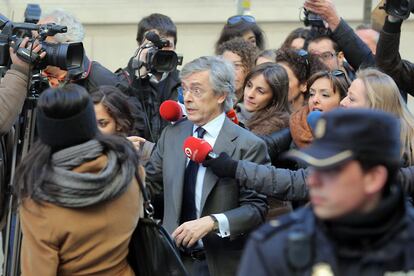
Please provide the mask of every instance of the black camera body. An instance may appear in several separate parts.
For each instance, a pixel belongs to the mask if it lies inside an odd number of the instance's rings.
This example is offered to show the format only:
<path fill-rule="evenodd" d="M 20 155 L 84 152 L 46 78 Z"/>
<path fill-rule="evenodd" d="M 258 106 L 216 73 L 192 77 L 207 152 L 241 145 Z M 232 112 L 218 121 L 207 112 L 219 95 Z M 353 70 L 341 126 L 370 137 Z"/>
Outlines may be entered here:
<path fill-rule="evenodd" d="M 0 66 L 8 66 L 10 62 L 9 47 L 12 45 L 18 56 L 25 61 L 34 65 L 35 69 L 43 69 L 49 65 L 56 66 L 64 70 L 79 69 L 82 65 L 84 50 L 82 42 L 68 43 L 48 43 L 44 41 L 47 36 L 52 36 L 58 33 L 63 33 L 67 31 L 67 27 L 54 24 L 37 25 L 32 23 L 14 23 L 7 19 L 7 18 L 0 14 L 0 29 L 2 30 L 0 34 Z M 19 48 L 19 46 L 25 36 L 31 34 L 31 31 L 37 31 L 39 35 L 36 37 L 41 43 L 42 48 L 39 54 L 32 52 L 25 48 Z M 46 57 L 41 60 L 39 55 L 43 52 L 46 52 Z M 31 37 L 32 43 L 35 39 Z"/>
<path fill-rule="evenodd" d="M 150 72 L 170 72 L 174 70 L 178 66 L 176 65 L 181 65 L 182 57 L 180 59 L 174 51 L 166 50 L 162 50 L 162 48 L 167 47 L 171 44 L 168 40 L 160 38 L 160 36 L 154 32 L 148 32 L 144 37 L 152 43 L 149 49 L 147 55 L 146 59 L 147 61 L 145 65 Z"/>
<path fill-rule="evenodd" d="M 320 28 L 325 28 L 325 25 L 323 20 L 321 16 L 317 14 L 306 9 L 304 9 L 304 16 L 305 14 L 304 21 L 304 25 L 307 26 L 315 27 Z"/>
<path fill-rule="evenodd" d="M 316 34 L 323 35 L 330 35 L 330 31 L 327 27 L 326 29 L 325 23 L 322 17 L 319 15 L 304 8 L 303 9 L 304 18 L 301 18 L 304 23 L 305 26 L 310 26 L 311 30 L 311 32 Z"/>
<path fill-rule="evenodd" d="M 382 7 L 386 12 L 388 14 L 403 20 L 407 19 L 409 17 L 410 13 L 414 13 L 414 0 L 386 0 L 383 7 Z"/>

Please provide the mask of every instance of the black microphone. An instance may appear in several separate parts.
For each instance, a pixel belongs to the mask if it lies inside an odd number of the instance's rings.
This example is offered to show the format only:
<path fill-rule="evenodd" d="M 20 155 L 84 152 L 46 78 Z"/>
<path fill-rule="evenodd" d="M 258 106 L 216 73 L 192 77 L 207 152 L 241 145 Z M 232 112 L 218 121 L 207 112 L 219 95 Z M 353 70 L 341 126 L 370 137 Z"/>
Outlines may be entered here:
<path fill-rule="evenodd" d="M 161 39 L 159 35 L 156 33 L 152 31 L 151 31 L 147 33 L 146 32 L 145 38 L 154 44 L 157 48 L 161 49 L 169 46 L 169 41 L 165 39 Z"/>

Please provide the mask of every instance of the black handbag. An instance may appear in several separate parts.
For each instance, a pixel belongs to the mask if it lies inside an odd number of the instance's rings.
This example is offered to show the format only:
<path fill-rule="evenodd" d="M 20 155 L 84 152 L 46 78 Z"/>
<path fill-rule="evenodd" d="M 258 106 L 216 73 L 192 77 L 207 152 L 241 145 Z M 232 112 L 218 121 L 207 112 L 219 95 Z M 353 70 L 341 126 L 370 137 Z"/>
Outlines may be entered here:
<path fill-rule="evenodd" d="M 162 227 L 160 223 L 153 218 L 154 210 L 146 190 L 139 175 L 135 174 L 143 195 L 144 201 L 144 218 L 140 218 L 137 226 L 133 233 L 129 246 L 128 262 L 137 276 L 155 276 L 160 275 L 187 276 L 188 274 L 181 260 L 175 245 L 167 231 Z"/>

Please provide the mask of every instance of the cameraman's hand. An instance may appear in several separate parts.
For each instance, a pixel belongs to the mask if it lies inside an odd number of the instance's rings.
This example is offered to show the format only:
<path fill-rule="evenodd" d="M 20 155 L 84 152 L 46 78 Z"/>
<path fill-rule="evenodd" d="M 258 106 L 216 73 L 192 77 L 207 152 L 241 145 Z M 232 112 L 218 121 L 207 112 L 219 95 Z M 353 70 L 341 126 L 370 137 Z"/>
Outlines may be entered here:
<path fill-rule="evenodd" d="M 205 160 L 202 164 L 203 166 L 208 167 L 212 170 L 214 174 L 221 178 L 229 177 L 230 178 L 235 178 L 238 162 L 238 161 L 232 159 L 227 153 L 223 152 L 216 158 L 214 158 L 209 160 Z"/>
<path fill-rule="evenodd" d="M 30 64 L 24 61 L 18 57 L 16 53 L 12 47 L 9 48 L 10 57 L 12 61 L 13 64 L 19 67 L 23 70 L 28 71 L 30 67 Z M 19 48 L 26 48 L 30 50 L 32 46 L 29 42 L 29 38 L 25 37 L 22 41 L 19 46 Z M 41 46 L 37 40 L 34 43 L 32 51 L 36 53 L 37 53 L 41 50 Z M 40 54 L 40 58 L 44 58 L 46 56 L 46 52 L 44 52 Z"/>
<path fill-rule="evenodd" d="M 331 31 L 334 31 L 338 26 L 340 22 L 340 18 L 337 12 L 332 0 L 306 0 L 303 7 L 321 16 L 328 24 Z"/>
<path fill-rule="evenodd" d="M 140 64 L 142 64 L 142 66 L 138 69 L 139 71 L 139 76 L 141 77 L 145 77 L 148 73 L 148 71 L 145 65 L 143 64 L 147 64 L 147 55 L 149 50 L 150 49 L 145 47 L 149 41 L 145 41 L 140 47 L 139 54 L 138 59 Z"/>

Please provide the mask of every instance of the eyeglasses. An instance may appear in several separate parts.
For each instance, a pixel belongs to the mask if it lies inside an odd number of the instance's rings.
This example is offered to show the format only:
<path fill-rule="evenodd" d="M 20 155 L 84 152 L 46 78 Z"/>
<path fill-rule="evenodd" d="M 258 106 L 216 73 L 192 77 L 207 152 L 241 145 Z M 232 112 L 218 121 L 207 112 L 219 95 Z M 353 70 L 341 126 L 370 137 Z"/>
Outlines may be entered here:
<path fill-rule="evenodd" d="M 336 53 L 333 53 L 328 51 L 317 55 L 319 57 L 323 60 L 327 60 L 332 59 L 335 55 L 336 57 Z"/>
<path fill-rule="evenodd" d="M 199 98 L 204 94 L 204 91 L 201 89 L 197 87 L 191 88 L 187 88 L 183 86 L 182 87 L 182 92 L 184 96 L 187 92 L 190 92 L 194 97 Z"/>
<path fill-rule="evenodd" d="M 345 76 L 345 73 L 341 70 L 334 70 L 327 73 L 329 74 L 336 77 Z"/>
<path fill-rule="evenodd" d="M 247 23 L 256 23 L 256 21 L 254 17 L 249 15 L 236 15 L 229 18 L 228 17 L 227 24 L 230 25 L 234 25 L 240 23 L 241 21 L 245 21 Z"/>

